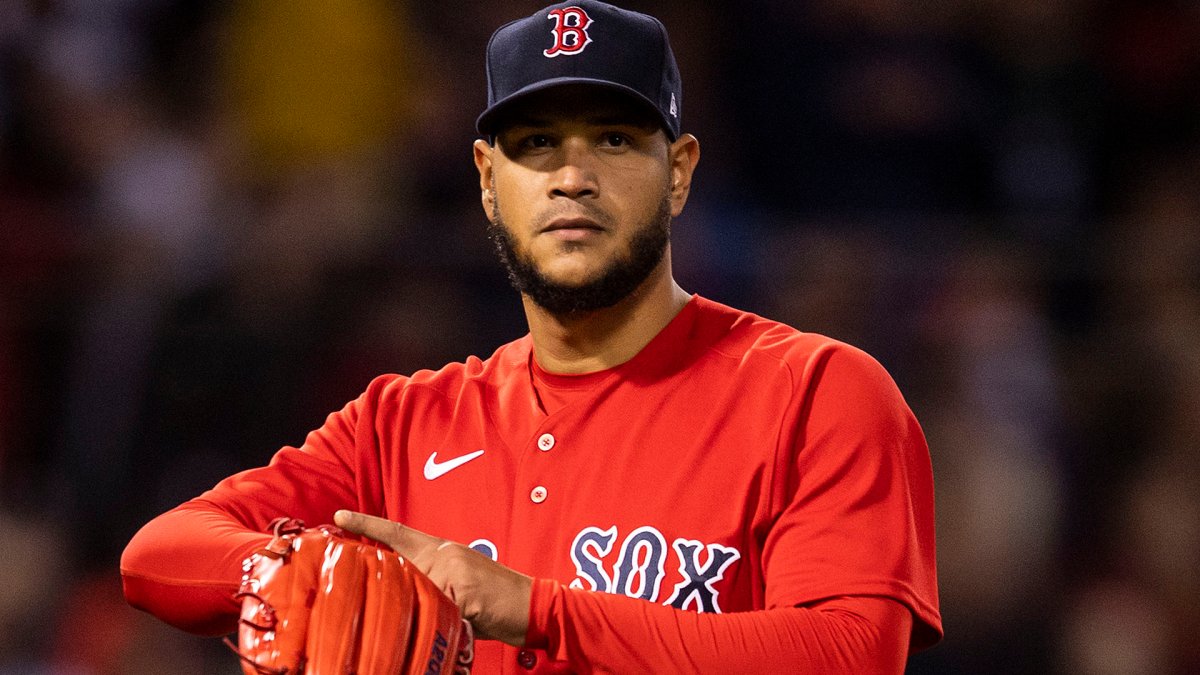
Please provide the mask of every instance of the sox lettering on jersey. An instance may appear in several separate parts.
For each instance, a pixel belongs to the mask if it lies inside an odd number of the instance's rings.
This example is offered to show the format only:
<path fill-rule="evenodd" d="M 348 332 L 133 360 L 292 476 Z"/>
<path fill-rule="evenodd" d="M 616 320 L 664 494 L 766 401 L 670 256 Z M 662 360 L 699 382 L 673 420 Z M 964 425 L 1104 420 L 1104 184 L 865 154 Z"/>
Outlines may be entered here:
<path fill-rule="evenodd" d="M 552 33 L 554 40 L 554 44 L 542 53 L 547 57 L 556 57 L 560 55 L 574 55 L 580 53 L 592 40 L 586 29 L 592 24 L 592 20 L 581 7 L 573 6 L 551 10 L 546 17 L 556 22 Z"/>
<path fill-rule="evenodd" d="M 615 584 L 611 592 L 652 601 L 657 599 L 664 571 L 663 559 L 666 552 L 666 543 L 661 533 L 652 527 L 644 526 L 633 531 L 623 542 L 616 569 Z"/>
<path fill-rule="evenodd" d="M 657 529 L 647 526 L 639 527 L 625 537 L 611 578 L 606 572 L 603 560 L 613 548 L 618 533 L 615 526 L 605 530 L 595 527 L 584 528 L 575 538 L 571 550 L 571 558 L 575 565 L 577 578 L 571 582 L 570 587 L 622 594 L 654 602 L 659 600 L 661 583 L 665 575 L 666 540 Z M 712 543 L 706 545 L 699 541 L 679 538 L 671 544 L 678 560 L 678 569 L 682 579 L 674 588 L 671 597 L 663 603 L 683 610 L 693 605 L 697 611 L 720 613 L 719 592 L 715 587 L 726 571 L 742 555 L 735 548 Z M 707 559 L 701 563 L 700 550 L 707 551 Z"/>
<path fill-rule="evenodd" d="M 601 530 L 596 527 L 586 527 L 576 537 L 571 548 L 570 555 L 577 571 L 578 577 L 571 586 L 581 588 L 582 584 L 578 579 L 585 579 L 590 586 L 590 590 L 607 592 L 614 588 L 611 579 L 606 573 L 601 562 L 610 552 L 617 535 L 617 528 L 614 526 L 606 530 Z"/>
<path fill-rule="evenodd" d="M 666 540 L 658 530 L 649 526 L 639 527 L 625 537 L 611 577 L 606 571 L 604 560 L 613 550 L 618 534 L 617 526 L 606 529 L 590 526 L 580 531 L 573 540 L 570 554 L 577 576 L 569 585 L 574 588 L 621 594 L 653 602 L 659 601 L 661 584 L 665 576 Z M 682 580 L 674 586 L 671 596 L 663 604 L 686 610 L 693 606 L 697 611 L 720 613 L 719 593 L 714 584 L 724 577 L 724 572 L 742 556 L 737 549 L 713 543 L 705 544 L 696 540 L 677 538 L 672 544 L 678 563 L 678 571 Z M 478 539 L 468 544 L 470 548 L 496 561 L 498 557 L 497 545 L 486 539 Z M 705 561 L 701 563 L 700 554 L 702 550 L 708 552 Z"/>
<path fill-rule="evenodd" d="M 468 544 L 468 548 L 472 549 L 494 561 L 498 560 L 498 551 L 496 546 L 491 540 L 481 538 L 475 540 Z"/>
<path fill-rule="evenodd" d="M 676 539 L 673 544 L 680 563 L 679 571 L 684 580 L 675 586 L 673 596 L 665 603 L 680 609 L 687 609 L 690 602 L 694 600 L 700 612 L 720 612 L 717 602 L 718 592 L 712 584 L 722 578 L 726 569 L 735 561 L 740 558 L 740 554 L 736 549 L 715 544 L 705 545 L 699 541 L 682 539 Z M 699 558 L 699 551 L 706 548 L 708 553 L 707 564 L 702 567 Z"/>

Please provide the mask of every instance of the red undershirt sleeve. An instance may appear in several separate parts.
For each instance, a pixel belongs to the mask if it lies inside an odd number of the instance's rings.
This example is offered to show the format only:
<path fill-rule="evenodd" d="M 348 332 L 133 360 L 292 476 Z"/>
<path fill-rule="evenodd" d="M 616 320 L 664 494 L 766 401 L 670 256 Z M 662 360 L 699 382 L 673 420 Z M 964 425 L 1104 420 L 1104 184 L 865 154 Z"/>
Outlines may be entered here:
<path fill-rule="evenodd" d="M 272 536 L 250 531 L 227 514 L 188 503 L 159 516 L 146 525 L 130 543 L 122 558 L 121 568 L 124 593 L 130 604 L 186 631 L 203 635 L 220 635 L 235 630 L 239 606 L 233 597 L 240 580 L 241 561 L 253 551 L 267 543 Z"/>
<path fill-rule="evenodd" d="M 550 657 L 566 662 L 578 672 L 679 672 L 700 673 L 723 672 L 766 672 L 887 674 L 904 672 L 913 618 L 909 609 L 892 599 L 866 596 L 839 597 L 805 606 L 722 614 L 689 612 L 624 596 L 567 588 L 553 580 L 537 579 L 533 589 L 527 647 L 545 649 Z"/>
<path fill-rule="evenodd" d="M 298 518 L 311 525 L 330 523 L 337 508 L 365 508 L 356 486 L 362 466 L 356 464 L 356 442 L 370 444 L 370 427 L 356 424 L 364 408 L 371 408 L 370 396 L 365 395 L 329 417 L 322 427 L 310 433 L 301 447 L 285 447 L 276 454 L 268 466 L 247 470 L 226 478 L 209 491 L 151 520 L 133 537 L 123 553 L 120 565 L 124 594 L 130 604 L 184 630 L 203 635 L 218 635 L 234 631 L 240 607 L 234 597 L 242 576 L 242 560 L 270 540 L 270 522 L 279 517 Z"/>

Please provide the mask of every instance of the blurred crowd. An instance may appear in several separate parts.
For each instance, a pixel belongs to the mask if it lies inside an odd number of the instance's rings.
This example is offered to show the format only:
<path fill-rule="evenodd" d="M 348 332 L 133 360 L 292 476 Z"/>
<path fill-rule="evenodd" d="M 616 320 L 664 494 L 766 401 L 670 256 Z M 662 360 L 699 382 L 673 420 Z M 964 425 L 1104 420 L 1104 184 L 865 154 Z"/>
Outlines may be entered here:
<path fill-rule="evenodd" d="M 700 137 L 703 154 L 689 209 L 674 225 L 676 272 L 685 289 L 861 346 L 892 372 L 928 434 L 937 488 L 939 569 L 946 640 L 910 661 L 909 672 L 921 674 L 1077 673 L 1091 675 L 1200 673 L 1200 200 L 1200 5 L 1188 0 L 982 0 L 926 3 L 901 0 L 742 0 L 736 4 L 630 0 L 623 5 L 658 15 L 670 29 L 684 80 L 683 126 Z M 0 0 L 0 542 L 0 675 L 237 673 L 237 661 L 218 642 L 177 632 L 124 605 L 116 565 L 122 547 L 144 521 L 303 437 L 381 372 L 408 372 L 490 352 L 525 331 L 519 306 L 487 244 L 470 150 L 474 117 L 485 105 L 483 50 L 492 29 L 543 4 L 382 0 L 193 3 L 180 0 Z"/>

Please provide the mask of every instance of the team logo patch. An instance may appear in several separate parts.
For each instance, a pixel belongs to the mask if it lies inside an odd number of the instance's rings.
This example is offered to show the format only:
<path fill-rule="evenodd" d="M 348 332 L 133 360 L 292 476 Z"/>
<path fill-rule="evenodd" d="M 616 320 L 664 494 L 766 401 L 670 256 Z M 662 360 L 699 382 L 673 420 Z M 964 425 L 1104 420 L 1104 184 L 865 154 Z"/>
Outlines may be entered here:
<path fill-rule="evenodd" d="M 553 58 L 562 55 L 574 55 L 580 53 L 592 40 L 587 30 L 593 21 L 582 8 L 575 6 L 553 9 L 548 13 L 547 19 L 555 21 L 555 26 L 551 32 L 554 37 L 554 44 L 542 53 L 547 57 Z"/>

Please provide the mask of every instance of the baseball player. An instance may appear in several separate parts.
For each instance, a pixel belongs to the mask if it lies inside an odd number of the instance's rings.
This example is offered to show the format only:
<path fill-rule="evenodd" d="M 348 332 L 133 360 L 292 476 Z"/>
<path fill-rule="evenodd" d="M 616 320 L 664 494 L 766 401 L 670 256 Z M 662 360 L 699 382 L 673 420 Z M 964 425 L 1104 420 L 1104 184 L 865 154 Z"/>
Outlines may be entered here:
<path fill-rule="evenodd" d="M 244 558 L 270 538 L 269 523 L 282 516 L 338 526 L 389 545 L 425 573 L 455 602 L 476 633 L 475 672 L 902 672 L 908 654 L 937 642 L 941 633 L 935 570 L 931 466 L 922 431 L 891 379 L 874 359 L 852 347 L 687 293 L 672 278 L 669 224 L 684 208 L 700 153 L 697 138 L 681 132 L 683 92 L 666 31 L 657 19 L 590 0 L 556 4 L 498 29 L 487 47 L 488 106 L 478 119 L 474 155 L 490 235 L 524 306 L 530 332 L 490 355 L 411 375 L 383 375 L 297 446 L 280 449 L 268 466 L 244 471 L 147 524 L 128 545 L 121 563 L 127 599 L 172 624 L 203 635 L 232 632 L 239 612 L 233 597 Z"/>

